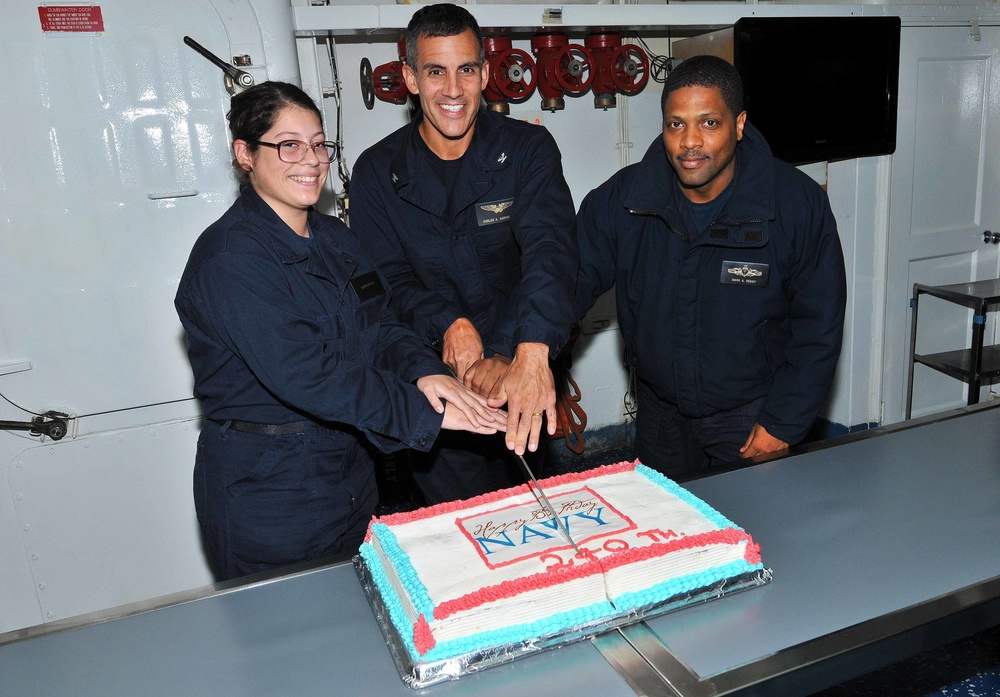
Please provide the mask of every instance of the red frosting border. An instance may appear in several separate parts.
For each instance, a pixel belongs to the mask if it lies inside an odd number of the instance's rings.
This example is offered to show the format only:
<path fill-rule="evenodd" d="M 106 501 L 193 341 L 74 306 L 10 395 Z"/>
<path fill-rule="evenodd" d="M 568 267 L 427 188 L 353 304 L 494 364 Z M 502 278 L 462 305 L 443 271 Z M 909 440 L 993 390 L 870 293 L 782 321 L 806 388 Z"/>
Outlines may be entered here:
<path fill-rule="evenodd" d="M 424 615 L 421 612 L 414 626 L 413 638 L 415 647 L 420 655 L 424 655 L 436 645 L 436 640 L 428 623 Z"/>
<path fill-rule="evenodd" d="M 371 524 L 377 522 L 392 526 L 417 521 L 447 513 L 459 511 L 507 498 L 518 493 L 530 493 L 531 489 L 526 483 L 518 486 L 500 490 L 464 500 L 443 503 L 412 511 L 390 514 L 377 518 L 373 517 Z M 558 486 L 634 469 L 639 464 L 639 460 L 634 460 L 605 465 L 580 472 L 563 474 L 543 479 L 538 483 L 548 486 Z M 370 537 L 371 523 L 365 541 Z"/>

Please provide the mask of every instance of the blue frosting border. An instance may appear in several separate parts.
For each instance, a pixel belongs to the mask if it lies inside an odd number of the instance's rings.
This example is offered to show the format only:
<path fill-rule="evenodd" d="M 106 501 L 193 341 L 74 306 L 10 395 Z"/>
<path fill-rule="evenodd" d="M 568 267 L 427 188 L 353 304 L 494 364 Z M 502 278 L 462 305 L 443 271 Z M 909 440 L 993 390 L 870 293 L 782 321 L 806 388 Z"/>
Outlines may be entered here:
<path fill-rule="evenodd" d="M 643 464 L 638 464 L 635 468 L 636 472 L 644 476 L 649 480 L 696 509 L 711 522 L 721 529 L 730 527 L 745 532 L 742 528 L 731 521 L 709 505 L 659 472 Z"/>
<path fill-rule="evenodd" d="M 404 609 L 401 601 L 390 584 L 376 552 L 370 543 L 364 542 L 359 550 L 393 624 L 413 662 L 432 662 L 452 658 L 493 646 L 511 644 L 525 640 L 554 635 L 565 629 L 582 626 L 602 618 L 648 606 L 712 585 L 725 579 L 764 568 L 762 564 L 754 564 L 741 560 L 656 584 L 644 590 L 624 594 L 616 599 L 617 608 L 606 600 L 572 611 L 560 612 L 532 622 L 484 632 L 437 644 L 422 657 L 417 651 L 414 642 L 411 621 Z M 394 563 L 401 585 L 408 590 L 414 609 L 429 621 L 433 619 L 434 606 L 426 587 L 419 578 L 410 558 L 400 546 L 392 530 L 383 523 L 373 523 L 371 534 L 378 537 L 384 552 Z M 636 464 L 635 471 L 677 498 L 692 506 L 720 529 L 730 527 L 743 530 L 708 504 L 660 473 L 642 464 Z"/>
<path fill-rule="evenodd" d="M 401 584 L 410 593 L 410 600 L 418 614 L 423 614 L 429 622 L 433 618 L 434 604 L 426 587 L 421 580 L 409 556 L 400 546 L 396 537 L 391 529 L 383 523 L 373 523 L 371 530 L 371 535 L 379 539 L 385 556 L 392 560 Z"/>

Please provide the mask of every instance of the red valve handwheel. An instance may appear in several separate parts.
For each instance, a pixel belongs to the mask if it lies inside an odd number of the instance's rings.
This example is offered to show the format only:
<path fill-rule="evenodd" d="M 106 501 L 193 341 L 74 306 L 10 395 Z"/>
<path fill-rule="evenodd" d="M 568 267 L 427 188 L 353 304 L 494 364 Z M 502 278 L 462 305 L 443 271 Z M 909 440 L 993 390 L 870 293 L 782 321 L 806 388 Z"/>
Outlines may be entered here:
<path fill-rule="evenodd" d="M 497 91 L 510 100 L 518 100 L 527 99 L 534 90 L 537 76 L 535 62 L 529 54 L 521 49 L 512 48 L 499 53 L 491 64 L 491 74 L 490 78 L 494 83 Z"/>
<path fill-rule="evenodd" d="M 555 67 L 553 75 L 559 86 L 566 91 L 576 93 L 585 91 L 590 85 L 593 78 L 591 53 L 585 48 L 577 44 L 567 44 L 557 53 L 553 62 Z"/>
<path fill-rule="evenodd" d="M 650 64 L 647 54 L 639 47 L 634 45 L 622 45 L 615 51 L 612 62 L 611 78 L 614 84 L 623 94 L 635 94 L 642 90 L 648 81 Z"/>
<path fill-rule="evenodd" d="M 360 79 L 363 102 L 367 110 L 373 110 L 375 98 L 372 67 L 368 57 L 363 57 L 360 64 Z"/>

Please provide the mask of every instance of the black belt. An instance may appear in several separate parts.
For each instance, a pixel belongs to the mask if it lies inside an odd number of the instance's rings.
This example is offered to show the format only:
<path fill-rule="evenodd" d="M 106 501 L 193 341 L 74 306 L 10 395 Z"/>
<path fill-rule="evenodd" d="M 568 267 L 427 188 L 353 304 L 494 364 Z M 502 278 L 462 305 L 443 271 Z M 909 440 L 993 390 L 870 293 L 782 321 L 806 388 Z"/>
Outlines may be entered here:
<path fill-rule="evenodd" d="M 229 420 L 229 424 L 228 428 L 236 431 L 259 435 L 285 435 L 303 433 L 312 429 L 320 429 L 325 428 L 312 421 L 307 420 L 280 424 L 271 424 L 259 423 L 237 420 Z"/>

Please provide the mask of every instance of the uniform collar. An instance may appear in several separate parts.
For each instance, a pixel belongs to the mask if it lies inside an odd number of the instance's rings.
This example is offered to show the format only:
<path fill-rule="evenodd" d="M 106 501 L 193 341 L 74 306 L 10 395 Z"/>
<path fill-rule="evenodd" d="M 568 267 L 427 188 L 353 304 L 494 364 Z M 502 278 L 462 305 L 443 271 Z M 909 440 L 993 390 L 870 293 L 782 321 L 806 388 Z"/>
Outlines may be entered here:
<path fill-rule="evenodd" d="M 472 133 L 472 140 L 463 158 L 462 170 L 471 166 L 478 172 L 488 173 L 498 171 L 510 167 L 514 160 L 509 136 L 503 126 L 503 120 L 507 117 L 487 109 L 480 109 Z M 422 112 L 418 112 L 406 127 L 399 148 L 389 164 L 389 177 L 398 194 L 411 186 L 421 190 L 426 189 L 426 177 L 416 176 L 422 156 L 415 145 L 414 138 L 420 138 L 420 125 L 424 118 Z"/>
<path fill-rule="evenodd" d="M 720 222 L 740 223 L 749 221 L 772 220 L 775 214 L 774 168 L 772 152 L 762 134 L 747 120 L 744 129 L 744 134 L 736 149 L 736 176 L 735 189 L 720 218 Z M 655 212 L 674 218 L 679 214 L 677 197 L 681 195 L 677 187 L 676 175 L 667 158 L 661 137 L 657 137 L 651 144 L 639 165 L 631 187 L 623 199 L 623 204 L 627 209 Z"/>
<path fill-rule="evenodd" d="M 299 237 L 260 196 L 251 186 L 247 185 L 241 191 L 241 200 L 245 210 L 251 218 L 256 218 L 260 221 L 256 228 L 269 242 L 282 263 L 292 263 L 300 261 L 308 256 L 310 246 L 309 242 Z M 314 212 L 310 211 L 310 219 Z"/>
<path fill-rule="evenodd" d="M 241 200 L 248 215 L 260 219 L 260 224 L 253 227 L 260 237 L 269 243 L 282 264 L 292 264 L 308 260 L 306 272 L 329 280 L 340 286 L 338 278 L 349 279 L 357 265 L 357 260 L 337 242 L 332 226 L 326 218 L 312 208 L 308 214 L 308 224 L 314 238 L 311 242 L 297 235 L 258 194 L 249 184 L 241 192 Z"/>

